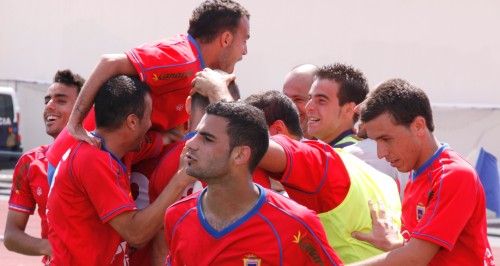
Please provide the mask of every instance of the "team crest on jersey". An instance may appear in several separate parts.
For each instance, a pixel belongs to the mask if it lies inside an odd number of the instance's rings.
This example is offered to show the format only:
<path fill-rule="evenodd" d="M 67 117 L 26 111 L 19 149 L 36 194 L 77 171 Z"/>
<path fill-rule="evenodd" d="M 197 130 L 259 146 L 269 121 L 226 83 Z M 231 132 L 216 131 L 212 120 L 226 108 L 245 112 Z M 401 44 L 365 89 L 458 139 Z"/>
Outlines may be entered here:
<path fill-rule="evenodd" d="M 248 254 L 244 256 L 243 261 L 243 265 L 246 266 L 261 266 L 261 259 L 255 255 L 253 254 Z"/>
<path fill-rule="evenodd" d="M 420 204 L 417 204 L 416 209 L 416 213 L 417 221 L 420 221 L 422 217 L 423 217 L 425 213 L 425 209 L 426 209 L 424 205 L 422 203 L 418 203 Z"/>
<path fill-rule="evenodd" d="M 37 188 L 36 192 L 37 196 L 41 196 L 42 194 L 42 188 L 41 187 L 37 187 Z"/>

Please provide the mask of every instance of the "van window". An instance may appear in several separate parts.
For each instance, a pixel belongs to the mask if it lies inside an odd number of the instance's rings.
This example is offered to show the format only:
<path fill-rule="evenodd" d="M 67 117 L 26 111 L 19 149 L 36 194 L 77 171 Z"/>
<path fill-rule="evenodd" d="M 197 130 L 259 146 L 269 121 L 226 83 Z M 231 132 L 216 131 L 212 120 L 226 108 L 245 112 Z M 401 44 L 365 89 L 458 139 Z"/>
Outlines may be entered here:
<path fill-rule="evenodd" d="M 0 125 L 10 126 L 11 125 L 13 120 L 14 120 L 14 110 L 13 103 L 11 95 L 1 94 L 0 95 Z"/>

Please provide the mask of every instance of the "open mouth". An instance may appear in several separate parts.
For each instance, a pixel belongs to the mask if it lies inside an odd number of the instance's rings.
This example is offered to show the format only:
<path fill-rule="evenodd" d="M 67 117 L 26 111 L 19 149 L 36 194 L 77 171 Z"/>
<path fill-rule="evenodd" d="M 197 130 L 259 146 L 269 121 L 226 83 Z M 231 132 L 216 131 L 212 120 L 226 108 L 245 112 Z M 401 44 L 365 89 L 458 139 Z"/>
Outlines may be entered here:
<path fill-rule="evenodd" d="M 57 117 L 54 115 L 48 115 L 45 120 L 45 121 L 51 123 L 49 122 L 53 122 L 57 120 Z"/>

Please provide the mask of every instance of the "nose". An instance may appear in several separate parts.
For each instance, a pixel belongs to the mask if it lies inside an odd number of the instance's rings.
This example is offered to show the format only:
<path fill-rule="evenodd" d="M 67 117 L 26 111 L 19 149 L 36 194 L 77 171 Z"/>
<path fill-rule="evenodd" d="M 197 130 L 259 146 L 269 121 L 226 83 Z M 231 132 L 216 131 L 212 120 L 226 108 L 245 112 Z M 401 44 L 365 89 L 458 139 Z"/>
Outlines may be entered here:
<path fill-rule="evenodd" d="M 45 105 L 45 109 L 54 109 L 55 104 L 54 99 L 50 99 Z"/>
<path fill-rule="evenodd" d="M 377 155 L 379 159 L 382 159 L 386 157 L 387 155 L 387 149 L 384 145 L 379 142 L 376 143 L 377 147 Z"/>
<path fill-rule="evenodd" d="M 247 45 L 245 44 L 243 48 L 243 50 L 242 55 L 246 55 L 248 51 L 247 50 Z"/>
<path fill-rule="evenodd" d="M 185 147 L 187 150 L 188 151 L 193 150 L 197 150 L 195 149 L 196 145 L 197 139 L 199 135 L 197 134 L 194 136 L 186 142 Z"/>

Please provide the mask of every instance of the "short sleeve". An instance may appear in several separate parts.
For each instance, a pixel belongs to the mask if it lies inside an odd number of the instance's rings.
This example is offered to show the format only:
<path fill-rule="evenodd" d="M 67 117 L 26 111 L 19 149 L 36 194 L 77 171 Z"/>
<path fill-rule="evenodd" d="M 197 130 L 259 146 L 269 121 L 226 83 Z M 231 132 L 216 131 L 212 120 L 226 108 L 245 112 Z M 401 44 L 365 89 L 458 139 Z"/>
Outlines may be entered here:
<path fill-rule="evenodd" d="M 30 188 L 29 179 L 29 173 L 30 165 L 34 159 L 33 154 L 24 154 L 18 161 L 16 165 L 14 170 L 11 191 L 11 195 L 9 201 L 9 209 L 15 211 L 33 214 L 36 206 L 36 203 Z"/>
<path fill-rule="evenodd" d="M 455 243 L 474 211 L 477 200 L 479 185 L 475 177 L 474 173 L 461 169 L 447 170 L 439 169 L 442 173 L 442 177 L 436 180 L 428 197 L 428 205 L 426 206 L 424 215 L 414 230 L 412 237 L 432 242 L 449 250 L 453 249 Z"/>
<path fill-rule="evenodd" d="M 71 163 L 75 180 L 87 195 L 102 221 L 107 222 L 118 215 L 126 211 L 136 210 L 136 207 L 131 195 L 130 188 L 126 173 L 116 161 L 107 153 L 100 153 L 89 160 L 88 156 L 80 156 Z"/>

